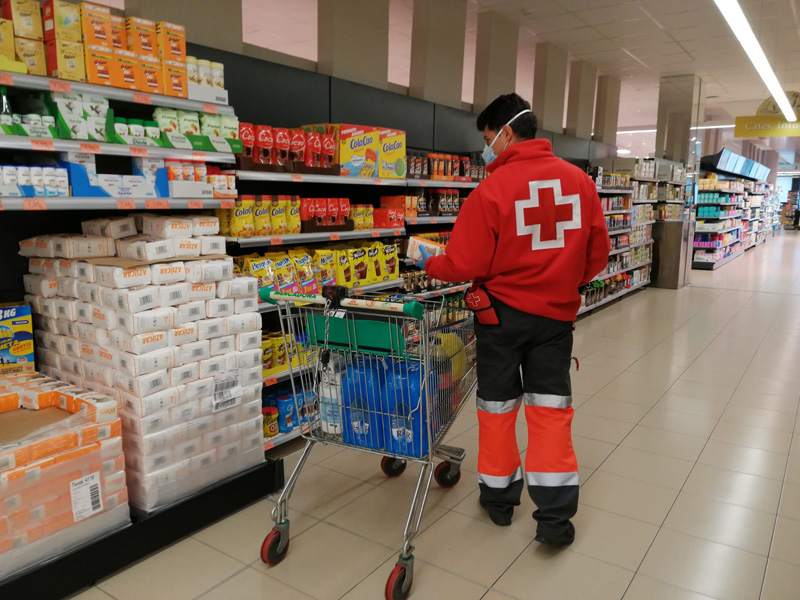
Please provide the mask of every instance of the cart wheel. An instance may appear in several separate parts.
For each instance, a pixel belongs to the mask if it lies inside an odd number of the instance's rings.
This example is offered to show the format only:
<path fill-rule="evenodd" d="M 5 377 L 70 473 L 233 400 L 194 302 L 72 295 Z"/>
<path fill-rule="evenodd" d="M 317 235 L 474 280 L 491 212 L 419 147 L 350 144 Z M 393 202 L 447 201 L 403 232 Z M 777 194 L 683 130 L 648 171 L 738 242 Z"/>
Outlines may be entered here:
<path fill-rule="evenodd" d="M 387 581 L 385 592 L 385 600 L 405 600 L 408 598 L 410 591 L 410 583 L 407 590 L 404 593 L 403 588 L 407 572 L 405 567 L 396 564 Z"/>
<path fill-rule="evenodd" d="M 434 478 L 438 485 L 445 488 L 453 487 L 460 482 L 461 475 L 460 467 L 453 476 L 451 474 L 451 463 L 446 461 L 439 464 L 434 471 Z"/>
<path fill-rule="evenodd" d="M 407 465 L 406 461 L 390 457 L 383 457 L 381 461 L 381 468 L 386 476 L 392 478 L 400 476 L 405 470 Z"/>
<path fill-rule="evenodd" d="M 279 552 L 278 548 L 281 541 L 281 533 L 278 529 L 273 529 L 264 540 L 261 550 L 261 558 L 263 562 L 271 566 L 276 566 L 284 559 L 287 553 L 289 545 L 288 541 L 282 552 Z"/>

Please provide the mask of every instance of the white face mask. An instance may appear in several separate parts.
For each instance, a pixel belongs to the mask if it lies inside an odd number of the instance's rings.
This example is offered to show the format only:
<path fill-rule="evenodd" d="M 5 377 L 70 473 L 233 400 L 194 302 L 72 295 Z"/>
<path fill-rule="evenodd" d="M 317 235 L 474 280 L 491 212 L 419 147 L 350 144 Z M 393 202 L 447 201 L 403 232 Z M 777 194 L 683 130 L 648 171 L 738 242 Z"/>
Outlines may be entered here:
<path fill-rule="evenodd" d="M 498 157 L 493 148 L 494 143 L 496 142 L 502 132 L 503 128 L 501 127 L 497 134 L 490 144 L 486 145 L 482 152 L 482 158 L 487 166 L 493 162 Z M 515 121 L 519 117 L 524 114 L 531 112 L 531 109 L 525 109 L 514 116 L 503 126 L 509 125 Z"/>

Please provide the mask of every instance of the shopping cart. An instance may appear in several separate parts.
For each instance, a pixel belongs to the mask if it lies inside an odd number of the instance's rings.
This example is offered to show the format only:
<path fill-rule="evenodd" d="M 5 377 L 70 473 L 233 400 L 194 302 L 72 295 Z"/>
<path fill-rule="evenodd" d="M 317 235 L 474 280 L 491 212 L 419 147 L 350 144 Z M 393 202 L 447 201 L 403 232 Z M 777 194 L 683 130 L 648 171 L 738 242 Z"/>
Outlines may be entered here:
<path fill-rule="evenodd" d="M 476 388 L 475 345 L 472 315 L 468 313 L 446 309 L 442 302 L 389 302 L 367 295 L 349 299 L 344 288 L 326 287 L 320 296 L 278 293 L 266 288 L 261 291 L 262 300 L 277 304 L 290 367 L 296 414 L 283 416 L 300 427 L 307 444 L 272 513 L 275 525 L 262 544 L 261 559 L 273 567 L 285 558 L 289 544 L 288 502 L 312 448 L 318 442 L 356 449 L 382 456 L 381 468 L 388 477 L 402 475 L 408 461 L 422 464 L 406 523 L 401 554 L 386 584 L 386 599 L 407 599 L 413 579 L 413 539 L 418 533 L 432 477 L 441 487 L 451 487 L 459 483 L 465 451 L 442 443 L 455 419 Z M 433 457 L 444 459 L 434 469 Z"/>

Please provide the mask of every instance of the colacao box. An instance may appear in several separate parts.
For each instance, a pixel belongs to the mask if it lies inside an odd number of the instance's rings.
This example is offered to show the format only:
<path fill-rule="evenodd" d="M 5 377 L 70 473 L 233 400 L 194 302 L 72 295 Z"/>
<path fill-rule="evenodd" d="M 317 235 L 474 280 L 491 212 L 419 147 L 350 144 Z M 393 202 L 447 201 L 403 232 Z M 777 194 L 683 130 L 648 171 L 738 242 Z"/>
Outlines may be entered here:
<path fill-rule="evenodd" d="M 52 39 L 47 41 L 47 65 L 48 75 L 52 77 L 82 82 L 86 79 L 85 75 L 84 48 L 82 43 L 78 42 L 65 41 L 61 39 Z"/>
<path fill-rule="evenodd" d="M 156 22 L 135 17 L 129 17 L 127 20 L 127 42 L 128 50 L 143 56 L 158 57 L 157 30 Z"/>
<path fill-rule="evenodd" d="M 401 179 L 406 177 L 406 134 L 404 131 L 392 129 L 385 129 L 380 131 L 380 150 L 378 154 L 378 177 L 383 178 L 394 178 Z"/>
<path fill-rule="evenodd" d="M 334 136 L 335 146 L 334 163 L 340 166 L 342 176 L 357 177 L 376 177 L 377 159 L 380 146 L 380 130 L 373 127 L 344 124 L 325 124 L 326 133 Z"/>
<path fill-rule="evenodd" d="M 127 30 L 125 18 L 119 16 L 111 15 L 111 25 L 112 47 L 116 50 L 128 50 L 127 35 Z"/>
<path fill-rule="evenodd" d="M 116 64 L 112 49 L 101 46 L 85 46 L 85 53 L 86 79 L 89 83 L 110 86 L 116 86 L 118 80 Z"/>
<path fill-rule="evenodd" d="M 188 87 L 187 75 L 185 63 L 166 60 L 161 62 L 163 68 L 162 75 L 165 95 L 185 98 L 187 97 Z"/>
<path fill-rule="evenodd" d="M 47 72 L 45 48 L 43 42 L 15 37 L 15 48 L 17 59 L 26 64 L 28 74 L 46 76 Z"/>
<path fill-rule="evenodd" d="M 25 38 L 30 40 L 43 41 L 43 33 L 41 11 L 39 3 L 33 0 L 2 0 L 2 10 L 3 18 L 11 20 L 13 23 L 14 35 L 19 38 Z"/>
<path fill-rule="evenodd" d="M 108 49 L 112 48 L 111 19 L 110 8 L 97 5 L 86 2 L 82 2 L 80 8 L 81 26 L 83 41 L 86 46 L 100 46 Z"/>
<path fill-rule="evenodd" d="M 15 60 L 15 51 L 14 42 L 13 25 L 11 21 L 6 19 L 0 19 L 0 56 L 4 56 L 10 60 Z"/>
<path fill-rule="evenodd" d="M 138 56 L 135 53 L 122 50 L 114 50 L 114 55 L 120 80 L 119 79 L 118 86 L 125 89 L 138 90 L 144 89 L 143 82 L 143 75 Z"/>
<path fill-rule="evenodd" d="M 184 63 L 186 59 L 186 38 L 185 27 L 161 20 L 157 25 L 158 56 L 163 60 L 169 60 Z"/>
<path fill-rule="evenodd" d="M 42 4 L 42 9 L 44 20 L 44 31 L 45 41 L 58 40 L 81 43 L 82 37 L 80 11 L 80 6 L 63 0 L 47 0 Z"/>
<path fill-rule="evenodd" d="M 142 77 L 142 91 L 155 94 L 164 94 L 163 80 L 163 71 L 160 59 L 139 55 Z"/>
<path fill-rule="evenodd" d="M 0 374 L 19 373 L 28 373 L 34 371 L 34 351 L 32 319 L 30 305 L 18 303 L 0 304 Z"/>

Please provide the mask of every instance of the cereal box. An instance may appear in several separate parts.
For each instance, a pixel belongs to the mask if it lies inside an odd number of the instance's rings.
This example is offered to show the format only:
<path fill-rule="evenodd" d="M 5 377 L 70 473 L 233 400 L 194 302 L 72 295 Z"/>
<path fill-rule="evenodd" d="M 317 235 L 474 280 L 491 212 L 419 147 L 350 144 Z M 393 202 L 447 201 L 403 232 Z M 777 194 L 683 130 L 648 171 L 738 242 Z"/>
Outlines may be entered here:
<path fill-rule="evenodd" d="M 29 373 L 34 371 L 34 350 L 31 308 L 27 304 L 15 303 L 0 304 L 0 373 L 4 374 L 17 373 Z"/>
<path fill-rule="evenodd" d="M 378 177 L 385 178 L 402 179 L 406 177 L 406 134 L 404 131 L 391 129 L 380 130 L 380 150 L 378 154 Z"/>
<path fill-rule="evenodd" d="M 85 74 L 84 49 L 83 44 L 59 39 L 52 39 L 47 41 L 47 65 L 48 75 L 52 77 L 82 82 L 86 79 Z"/>
<path fill-rule="evenodd" d="M 86 46 L 96 46 L 108 49 L 112 49 L 111 20 L 110 8 L 91 4 L 87 2 L 82 2 L 80 6 L 81 29 L 82 31 L 83 41 Z"/>
<path fill-rule="evenodd" d="M 3 18 L 13 21 L 14 35 L 18 38 L 23 38 L 38 41 L 44 41 L 43 33 L 41 11 L 39 3 L 32 0 L 2 0 L 2 12 Z"/>
<path fill-rule="evenodd" d="M 364 126 L 341 124 L 325 124 L 326 134 L 333 135 L 335 143 L 334 163 L 340 166 L 342 176 L 357 177 L 375 177 L 377 157 L 380 147 L 380 129 Z"/>
<path fill-rule="evenodd" d="M 42 4 L 42 9 L 44 20 L 44 36 L 47 41 L 54 40 L 60 40 L 70 42 L 82 43 L 81 21 L 80 14 L 80 6 L 63 0 L 48 0 Z"/>

